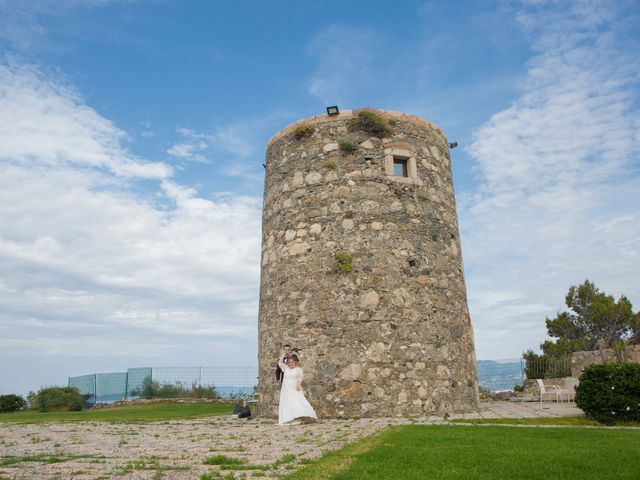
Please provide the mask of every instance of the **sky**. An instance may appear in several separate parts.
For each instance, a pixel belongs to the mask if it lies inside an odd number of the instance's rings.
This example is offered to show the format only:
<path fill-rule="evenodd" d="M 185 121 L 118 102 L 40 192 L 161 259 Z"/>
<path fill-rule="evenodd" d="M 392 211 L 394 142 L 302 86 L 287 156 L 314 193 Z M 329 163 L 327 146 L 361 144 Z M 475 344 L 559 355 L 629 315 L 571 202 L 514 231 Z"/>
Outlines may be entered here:
<path fill-rule="evenodd" d="M 414 114 L 437 124 L 458 147 L 451 153 L 469 303 L 478 359 L 515 359 L 547 338 L 544 320 L 562 310 L 567 289 L 588 279 L 615 297 L 625 293 L 640 310 L 640 89 L 640 4 L 636 1 L 485 0 L 479 1 L 258 1 L 226 2 L 186 0 L 0 0 L 0 393 L 23 393 L 48 385 L 64 385 L 70 375 L 117 371 L 139 366 L 252 366 L 257 364 L 257 324 L 264 153 L 269 137 L 295 120 L 322 113 L 327 106 L 380 108 Z"/>

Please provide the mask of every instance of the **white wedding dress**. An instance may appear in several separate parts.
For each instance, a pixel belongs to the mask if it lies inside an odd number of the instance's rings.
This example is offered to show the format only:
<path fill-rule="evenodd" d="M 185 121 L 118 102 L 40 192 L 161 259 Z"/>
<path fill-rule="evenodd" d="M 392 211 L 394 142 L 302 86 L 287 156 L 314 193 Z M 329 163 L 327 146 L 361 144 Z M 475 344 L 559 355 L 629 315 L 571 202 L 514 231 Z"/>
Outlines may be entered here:
<path fill-rule="evenodd" d="M 287 365 L 284 369 L 284 375 L 281 389 L 279 407 L 279 417 L 278 424 L 283 425 L 297 418 L 305 417 L 317 419 L 317 416 L 312 406 L 306 399 L 302 390 L 297 390 L 296 386 L 302 382 L 303 378 L 303 371 L 301 367 L 289 368 Z"/>

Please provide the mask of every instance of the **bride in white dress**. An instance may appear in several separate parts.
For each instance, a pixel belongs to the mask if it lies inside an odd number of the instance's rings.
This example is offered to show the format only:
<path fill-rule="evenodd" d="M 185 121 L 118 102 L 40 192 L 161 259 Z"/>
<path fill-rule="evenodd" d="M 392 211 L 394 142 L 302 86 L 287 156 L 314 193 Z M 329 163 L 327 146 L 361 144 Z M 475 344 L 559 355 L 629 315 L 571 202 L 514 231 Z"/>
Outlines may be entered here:
<path fill-rule="evenodd" d="M 302 390 L 303 372 L 302 368 L 298 366 L 298 357 L 295 355 L 291 355 L 287 364 L 284 363 L 285 352 L 283 352 L 277 363 L 284 372 L 280 396 L 279 409 L 279 418 L 278 423 L 281 425 L 287 424 L 295 419 L 317 419 L 317 416 L 312 406 L 306 399 Z"/>

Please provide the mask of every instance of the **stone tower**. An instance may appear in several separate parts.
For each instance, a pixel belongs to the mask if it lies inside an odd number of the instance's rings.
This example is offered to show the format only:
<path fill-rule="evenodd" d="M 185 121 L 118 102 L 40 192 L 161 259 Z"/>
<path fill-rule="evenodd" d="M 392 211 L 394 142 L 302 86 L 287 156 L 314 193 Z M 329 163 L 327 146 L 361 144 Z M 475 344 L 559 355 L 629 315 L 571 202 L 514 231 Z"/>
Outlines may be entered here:
<path fill-rule="evenodd" d="M 264 199 L 259 328 L 259 390 L 262 415 L 277 416 L 279 390 L 275 381 L 275 364 L 283 343 L 301 348 L 300 359 L 305 373 L 304 390 L 320 417 L 416 415 L 473 408 L 478 405 L 477 376 L 472 328 L 468 311 L 447 139 L 439 128 L 419 118 L 401 113 L 365 109 L 312 117 L 293 124 L 276 134 L 267 146 Z"/>

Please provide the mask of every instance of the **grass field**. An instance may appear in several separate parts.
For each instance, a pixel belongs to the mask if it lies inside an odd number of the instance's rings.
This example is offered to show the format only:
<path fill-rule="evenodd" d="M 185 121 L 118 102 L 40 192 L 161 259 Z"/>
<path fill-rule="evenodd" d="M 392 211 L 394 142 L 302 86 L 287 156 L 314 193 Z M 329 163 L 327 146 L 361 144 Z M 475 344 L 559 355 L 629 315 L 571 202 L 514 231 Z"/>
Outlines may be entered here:
<path fill-rule="evenodd" d="M 392 427 L 377 435 L 362 440 L 337 451 L 328 453 L 315 462 L 298 471 L 291 477 L 297 479 L 329 479 L 334 480 L 402 478 L 406 479 L 469 479 L 490 480 L 510 478 L 543 480 L 551 478 L 588 480 L 595 479 L 637 480 L 640 476 L 640 430 L 627 430 L 596 428 L 519 428 L 494 426 L 440 425 L 413 425 L 402 427 Z"/>
<path fill-rule="evenodd" d="M 161 402 L 153 403 L 121 406 L 76 412 L 41 412 L 30 410 L 12 413 L 0 413 L 0 423 L 5 422 L 29 423 L 60 422 L 104 421 L 118 423 L 141 422 L 190 419 L 200 417 L 231 414 L 233 409 L 232 403 L 192 403 Z"/>
<path fill-rule="evenodd" d="M 469 419 L 463 419 L 449 420 L 453 423 L 472 424 L 488 424 L 519 425 L 542 426 L 594 426 L 603 427 L 604 425 L 594 420 L 584 417 L 533 417 L 531 418 L 513 418 Z M 640 427 L 640 422 L 621 422 L 616 425 L 619 427 Z"/>

